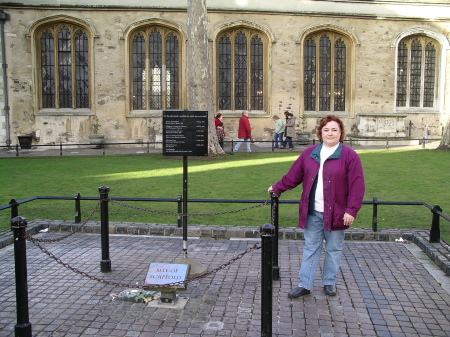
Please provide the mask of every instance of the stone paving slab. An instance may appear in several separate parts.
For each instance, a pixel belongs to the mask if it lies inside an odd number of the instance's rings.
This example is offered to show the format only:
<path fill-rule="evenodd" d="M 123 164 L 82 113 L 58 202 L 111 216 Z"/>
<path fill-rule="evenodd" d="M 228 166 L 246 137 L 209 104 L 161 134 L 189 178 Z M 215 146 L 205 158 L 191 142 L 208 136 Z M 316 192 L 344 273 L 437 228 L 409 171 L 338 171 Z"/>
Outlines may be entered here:
<path fill-rule="evenodd" d="M 111 293 L 118 293 L 125 288 L 99 282 L 75 273 L 52 260 L 37 247 L 28 241 L 27 246 L 29 305 L 33 336 L 171 336 L 227 336 L 242 337 L 260 336 L 261 316 L 261 250 L 254 249 L 232 264 L 207 277 L 189 283 L 186 291 L 178 293 L 189 299 L 184 311 L 150 307 L 143 303 L 134 303 L 110 298 Z M 337 283 L 338 296 L 326 297 L 321 287 L 319 270 L 312 294 L 293 300 L 287 298 L 287 293 L 296 286 L 303 241 L 286 240 L 279 242 L 280 280 L 273 283 L 273 336 L 316 336 L 320 337 L 359 336 L 450 336 L 450 295 L 419 260 L 409 247 L 416 245 L 393 242 L 346 242 L 342 264 Z M 181 239 L 176 237 L 162 237 L 119 235 L 110 235 L 111 273 L 104 274 L 100 272 L 101 249 L 100 234 L 77 234 L 59 242 L 42 244 L 52 253 L 66 263 L 90 275 L 117 283 L 123 283 L 131 286 L 144 282 L 149 264 L 153 262 L 171 262 L 183 256 Z M 259 239 L 242 239 L 222 240 L 189 238 L 188 257 L 202 263 L 210 270 L 226 264 L 234 257 L 260 241 Z M 0 250 L 0 337 L 13 336 L 16 319 L 13 245 L 8 245 Z M 55 238 L 62 234 L 46 233 L 34 237 Z"/>

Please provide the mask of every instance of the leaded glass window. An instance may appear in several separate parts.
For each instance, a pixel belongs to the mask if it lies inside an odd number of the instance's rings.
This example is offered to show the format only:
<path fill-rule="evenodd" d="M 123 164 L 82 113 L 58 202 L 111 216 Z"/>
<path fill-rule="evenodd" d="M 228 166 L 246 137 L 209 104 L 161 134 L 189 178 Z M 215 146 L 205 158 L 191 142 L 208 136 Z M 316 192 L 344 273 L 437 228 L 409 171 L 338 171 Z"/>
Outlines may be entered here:
<path fill-rule="evenodd" d="M 260 33 L 247 29 L 236 29 L 225 32 L 218 37 L 218 101 L 218 106 L 219 110 L 264 110 L 264 73 L 265 69 L 264 58 L 265 47 L 264 38 Z"/>
<path fill-rule="evenodd" d="M 347 41 L 339 34 L 332 32 L 322 32 L 310 35 L 305 39 L 304 46 L 304 107 L 305 111 L 317 111 L 336 112 L 345 111 L 346 107 L 347 94 L 346 89 L 349 75 L 347 71 L 348 53 Z"/>
<path fill-rule="evenodd" d="M 132 81 L 133 85 L 132 102 L 134 110 L 151 110 L 178 109 L 180 105 L 180 86 L 179 37 L 173 30 L 161 27 L 150 27 L 136 33 L 132 38 L 131 46 L 132 58 Z"/>
<path fill-rule="evenodd" d="M 396 101 L 397 107 L 424 108 L 435 108 L 437 79 L 437 45 L 435 41 L 423 36 L 413 36 L 404 39 L 398 44 L 397 53 L 397 84 Z"/>
<path fill-rule="evenodd" d="M 229 36 L 222 36 L 219 40 L 219 58 L 218 62 L 219 66 L 218 82 L 219 90 L 219 101 L 218 105 L 220 110 L 231 110 L 232 102 L 231 96 L 232 84 L 232 78 L 231 71 L 232 73 L 231 56 L 231 42 Z"/>
<path fill-rule="evenodd" d="M 86 32 L 81 28 L 77 26 L 69 24 L 60 24 L 45 28 L 39 35 L 40 59 L 40 74 L 41 108 L 89 108 L 89 69 L 88 54 L 89 44 Z"/>

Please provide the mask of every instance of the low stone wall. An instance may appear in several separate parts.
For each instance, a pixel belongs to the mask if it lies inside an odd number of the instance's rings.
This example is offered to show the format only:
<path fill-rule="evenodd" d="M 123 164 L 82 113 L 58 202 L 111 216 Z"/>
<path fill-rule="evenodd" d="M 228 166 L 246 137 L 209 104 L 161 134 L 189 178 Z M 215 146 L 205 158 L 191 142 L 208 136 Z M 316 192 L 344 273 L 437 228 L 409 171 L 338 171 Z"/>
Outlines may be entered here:
<path fill-rule="evenodd" d="M 429 230 L 395 229 L 380 229 L 374 233 L 371 228 L 352 228 L 346 231 L 345 241 L 365 241 L 396 242 L 395 240 L 401 238 L 417 245 L 443 271 L 450 277 L 450 245 L 443 240 L 439 243 L 429 243 Z M 259 227 L 251 226 L 218 226 L 196 225 L 188 225 L 188 238 L 221 239 L 226 240 L 234 238 L 239 239 L 256 239 L 260 237 Z M 143 223 L 125 222 L 109 222 L 109 234 L 182 237 L 182 229 L 174 224 Z M 91 234 L 101 234 L 100 222 L 93 221 L 87 222 L 83 225 L 75 224 L 73 220 L 56 220 L 36 219 L 28 222 L 27 233 L 31 235 L 37 234 L 41 230 L 48 228 L 48 232 L 55 233 L 69 233 L 78 229 L 82 226 L 80 233 Z M 279 240 L 304 240 L 303 230 L 296 227 L 281 227 L 279 231 Z M 0 249 L 13 243 L 13 235 L 11 230 L 0 232 Z"/>

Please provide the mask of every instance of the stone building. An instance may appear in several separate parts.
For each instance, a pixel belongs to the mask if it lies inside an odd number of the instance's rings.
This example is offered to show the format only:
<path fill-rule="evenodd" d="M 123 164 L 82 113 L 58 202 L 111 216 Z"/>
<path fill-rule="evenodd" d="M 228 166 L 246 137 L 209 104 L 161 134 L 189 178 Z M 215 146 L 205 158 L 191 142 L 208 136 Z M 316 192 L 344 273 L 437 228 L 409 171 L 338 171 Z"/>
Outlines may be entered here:
<path fill-rule="evenodd" d="M 305 116 L 305 130 L 313 133 L 319 117 L 332 113 L 343 118 L 348 134 L 357 137 L 440 137 L 449 120 L 450 84 L 449 40 L 450 36 L 450 4 L 443 0 L 314 1 L 292 0 L 207 0 L 210 68 L 213 80 L 212 97 L 214 113 L 222 112 L 228 138 L 236 139 L 238 119 L 243 109 L 249 109 L 254 138 L 260 140 L 272 139 L 273 116 L 289 111 L 297 117 Z M 3 67 L 0 80 L 0 145 L 15 145 L 19 135 L 32 134 L 34 144 L 86 143 L 95 123 L 107 142 L 161 141 L 162 111 L 187 108 L 186 79 L 187 69 L 196 64 L 187 64 L 187 1 L 129 0 L 121 2 L 110 0 L 19 0 L 12 2 L 0 1 L 1 56 Z"/>

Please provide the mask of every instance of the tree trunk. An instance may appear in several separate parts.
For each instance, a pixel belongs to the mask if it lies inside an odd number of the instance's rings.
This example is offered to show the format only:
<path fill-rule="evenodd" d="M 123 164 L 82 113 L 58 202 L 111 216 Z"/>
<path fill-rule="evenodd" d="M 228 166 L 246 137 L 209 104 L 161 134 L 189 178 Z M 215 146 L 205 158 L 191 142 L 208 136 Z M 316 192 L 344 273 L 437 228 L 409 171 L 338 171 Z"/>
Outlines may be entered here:
<path fill-rule="evenodd" d="M 214 121 L 213 102 L 213 89 L 210 62 L 208 48 L 207 25 L 207 13 L 206 0 L 187 0 L 187 26 L 188 31 L 187 54 L 187 64 L 188 110 L 197 111 L 208 111 L 208 154 L 224 154 L 218 142 Z"/>
<path fill-rule="evenodd" d="M 450 150 L 450 122 L 449 122 L 446 127 L 445 130 L 443 137 L 440 144 L 437 149 L 442 150 Z"/>

